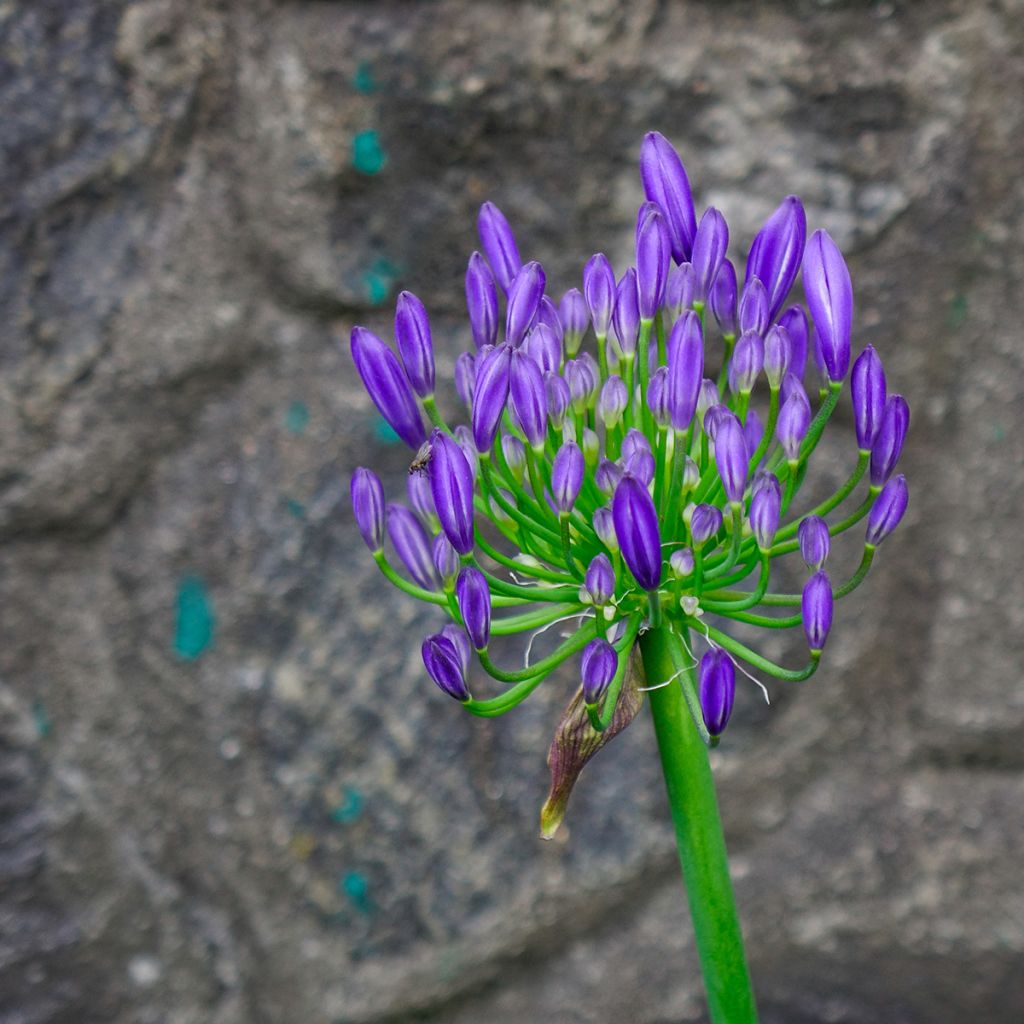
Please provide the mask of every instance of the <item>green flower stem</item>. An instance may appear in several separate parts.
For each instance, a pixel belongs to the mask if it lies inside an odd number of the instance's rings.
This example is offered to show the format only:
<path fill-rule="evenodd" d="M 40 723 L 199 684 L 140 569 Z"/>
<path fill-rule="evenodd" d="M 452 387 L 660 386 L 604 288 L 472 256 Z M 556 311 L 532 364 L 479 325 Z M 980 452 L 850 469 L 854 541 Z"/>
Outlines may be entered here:
<path fill-rule="evenodd" d="M 632 617 L 628 622 L 625 634 L 614 646 L 619 655 L 616 673 L 604 698 L 600 713 L 596 706 L 588 705 L 587 710 L 591 725 L 597 733 L 604 731 L 611 722 L 629 666 L 631 650 L 643 618 L 638 615 Z"/>
<path fill-rule="evenodd" d="M 723 335 L 724 348 L 722 364 L 717 380 L 716 385 L 720 395 L 727 379 L 729 363 L 736 339 L 735 335 L 731 334 Z"/>
<path fill-rule="evenodd" d="M 692 720 L 702 742 L 708 746 L 717 746 L 719 740 L 710 736 L 704 722 L 694 671 L 696 667 L 695 659 L 691 658 L 687 650 L 690 646 L 688 636 L 674 633 L 671 638 L 670 651 L 673 661 L 676 675 L 679 681 Z M 684 634 L 689 634 L 685 628 L 681 626 Z"/>
<path fill-rule="evenodd" d="M 620 367 L 624 374 L 624 381 L 627 391 L 627 404 L 624 413 L 624 418 L 627 429 L 635 426 L 633 411 L 634 401 L 634 366 L 635 358 L 633 354 L 623 356 Z"/>
<path fill-rule="evenodd" d="M 830 497 L 814 508 L 802 515 L 796 520 L 779 530 L 776 536 L 776 540 L 786 540 L 794 536 L 797 532 L 800 521 L 809 516 L 824 516 L 843 502 L 855 488 L 866 470 L 870 457 L 870 452 L 863 452 L 859 452 L 857 467 L 845 483 Z"/>
<path fill-rule="evenodd" d="M 831 536 L 835 536 L 851 528 L 863 519 L 872 507 L 877 491 L 872 489 L 865 500 L 850 516 L 836 524 L 829 525 L 829 532 Z M 795 539 L 773 545 L 771 552 L 772 557 L 794 551 L 799 548 L 799 541 Z"/>
<path fill-rule="evenodd" d="M 569 585 L 573 583 L 573 579 L 566 574 L 542 567 L 524 564 L 500 552 L 486 541 L 480 533 L 479 528 L 475 528 L 474 532 L 477 545 L 487 556 L 496 562 L 522 575 L 562 585 Z"/>
<path fill-rule="evenodd" d="M 381 551 L 373 553 L 374 560 L 385 577 L 398 588 L 413 597 L 423 601 L 442 606 L 446 606 L 449 602 L 443 593 L 427 590 L 407 581 L 399 575 L 386 560 L 384 553 Z"/>
<path fill-rule="evenodd" d="M 565 566 L 572 567 L 572 554 L 570 530 L 570 522 L 568 514 L 564 513 L 559 516 L 560 533 L 563 558 Z"/>
<path fill-rule="evenodd" d="M 522 586 L 507 582 L 495 576 L 489 572 L 474 558 L 472 562 L 484 575 L 493 593 L 510 597 L 521 598 L 529 602 L 574 603 L 578 601 L 578 587 L 550 587 L 540 584 L 536 586 Z"/>
<path fill-rule="evenodd" d="M 854 591 L 866 578 L 873 560 L 875 549 L 866 545 L 862 559 L 854 575 L 844 584 L 832 592 L 835 599 L 841 599 Z M 802 596 L 798 594 L 765 594 L 760 598 L 759 604 L 766 607 L 799 606 L 802 600 Z"/>
<path fill-rule="evenodd" d="M 558 533 L 539 522 L 533 517 L 524 513 L 507 501 L 498 488 L 494 486 L 491 469 L 488 458 L 481 457 L 480 465 L 482 476 L 489 486 L 490 495 L 499 507 L 508 515 L 528 531 L 539 535 L 557 546 L 561 542 Z"/>
<path fill-rule="evenodd" d="M 583 606 L 576 604 L 566 604 L 519 615 L 493 619 L 491 625 L 491 634 L 497 636 L 509 635 L 546 626 L 576 611 L 583 611 Z"/>
<path fill-rule="evenodd" d="M 437 409 L 434 396 L 430 395 L 422 399 L 423 407 L 431 423 L 442 430 L 449 435 L 453 434 L 450 429 Z"/>
<path fill-rule="evenodd" d="M 544 674 L 539 674 L 521 682 L 498 697 L 487 700 L 481 701 L 472 698 L 463 704 L 467 711 L 478 717 L 486 718 L 497 717 L 506 713 L 523 702 L 546 677 Z"/>
<path fill-rule="evenodd" d="M 588 621 L 575 633 L 546 658 L 521 670 L 508 672 L 497 667 L 491 660 L 487 650 L 478 652 L 478 657 L 483 668 L 496 679 L 500 681 L 516 683 L 530 679 L 539 674 L 546 675 L 568 658 L 581 649 L 596 636 L 596 624 L 592 621 Z"/>
<path fill-rule="evenodd" d="M 657 342 L 658 356 L 658 366 L 667 365 L 666 335 L 662 311 L 659 310 L 655 318 L 655 330 Z"/>
<path fill-rule="evenodd" d="M 741 611 L 755 606 L 761 603 L 767 590 L 770 573 L 770 560 L 765 553 L 761 561 L 761 566 L 758 583 L 756 589 L 748 594 L 736 596 L 734 592 L 723 591 L 717 591 L 709 593 L 702 605 L 706 610 L 726 615 L 734 611 Z"/>
<path fill-rule="evenodd" d="M 598 358 L 600 373 L 602 380 L 607 380 L 609 373 L 606 346 L 606 335 L 596 335 Z"/>
<path fill-rule="evenodd" d="M 646 396 L 649 373 L 649 365 L 648 352 L 653 320 L 641 319 L 638 344 L 636 354 L 639 385 L 639 405 L 643 432 L 649 439 L 653 434 L 653 419 L 646 401 Z M 629 399 L 632 403 L 632 393 Z"/>
<path fill-rule="evenodd" d="M 689 624 L 708 637 L 718 645 L 759 670 L 785 681 L 803 681 L 813 675 L 817 668 L 819 658 L 812 654 L 810 663 L 803 670 L 789 670 L 777 665 L 734 639 L 705 623 L 700 623 L 690 619 Z M 734 617 L 741 620 L 741 614 Z"/>
<path fill-rule="evenodd" d="M 749 475 L 752 477 L 773 442 L 780 404 L 779 400 L 780 392 L 778 388 L 771 388 L 770 393 L 770 400 L 768 417 L 762 438 L 749 463 Z"/>
<path fill-rule="evenodd" d="M 544 501 L 544 481 L 542 476 L 538 459 L 531 446 L 526 448 L 526 458 L 528 471 L 531 485 L 537 502 L 540 503 Z"/>
<path fill-rule="evenodd" d="M 728 866 L 727 855 L 707 751 L 685 702 L 682 685 L 675 683 L 652 690 L 649 695 L 654 724 L 703 976 L 712 1024 L 756 1024 L 757 1015 Z M 672 653 L 674 638 L 669 628 L 652 629 L 639 638 L 648 686 L 666 681 L 678 671 Z"/>

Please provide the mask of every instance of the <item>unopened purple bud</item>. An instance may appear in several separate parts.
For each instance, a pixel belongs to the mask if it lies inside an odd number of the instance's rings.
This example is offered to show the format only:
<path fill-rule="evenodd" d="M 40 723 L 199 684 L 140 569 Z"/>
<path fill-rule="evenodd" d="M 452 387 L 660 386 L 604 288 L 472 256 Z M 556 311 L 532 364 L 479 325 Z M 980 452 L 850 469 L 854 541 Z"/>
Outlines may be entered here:
<path fill-rule="evenodd" d="M 467 409 L 471 408 L 475 382 L 475 366 L 476 356 L 471 352 L 464 352 L 455 360 L 454 372 L 455 386 L 459 397 Z"/>
<path fill-rule="evenodd" d="M 463 423 L 453 429 L 453 437 L 460 447 L 471 469 L 474 482 L 479 474 L 479 454 L 477 450 L 471 429 Z"/>
<path fill-rule="evenodd" d="M 468 676 L 472 655 L 472 649 L 470 641 L 465 629 L 453 622 L 445 623 L 438 635 L 446 640 L 454 649 L 464 673 Z"/>
<path fill-rule="evenodd" d="M 500 287 L 507 293 L 514 278 L 522 266 L 522 262 L 514 235 L 508 221 L 497 206 L 491 202 L 485 202 L 481 207 L 478 217 L 477 225 L 481 244 Z"/>
<path fill-rule="evenodd" d="M 624 472 L 623 468 L 616 463 L 603 458 L 599 463 L 595 472 L 595 482 L 600 491 L 608 497 L 612 496 Z"/>
<path fill-rule="evenodd" d="M 545 293 L 540 301 L 535 319 L 535 325 L 546 325 L 556 337 L 561 345 L 564 331 L 559 312 L 552 299 Z"/>
<path fill-rule="evenodd" d="M 737 302 L 738 288 L 736 271 L 730 260 L 724 259 L 716 276 L 709 296 L 711 309 L 723 334 L 735 337 L 739 332 L 737 313 Z"/>
<path fill-rule="evenodd" d="M 674 322 L 686 310 L 690 308 L 697 294 L 697 279 L 693 266 L 689 263 L 684 263 L 677 267 L 671 267 L 665 293 L 665 307 L 666 317 L 669 322 Z"/>
<path fill-rule="evenodd" d="M 748 458 L 752 459 L 762 441 L 765 428 L 760 416 L 755 409 L 749 409 L 742 426 L 744 439 L 748 452 Z"/>
<path fill-rule="evenodd" d="M 459 575 L 456 585 L 456 596 L 460 613 L 470 640 L 477 651 L 485 650 L 489 644 L 491 621 L 491 596 L 487 581 L 481 571 L 473 566 L 465 566 Z"/>
<path fill-rule="evenodd" d="M 598 606 L 608 605 L 614 595 L 615 589 L 615 575 L 610 561 L 606 554 L 601 553 L 593 558 L 586 572 L 584 584 L 594 604 Z"/>
<path fill-rule="evenodd" d="M 764 369 L 771 390 L 777 390 L 789 369 L 791 354 L 791 348 L 789 336 L 786 328 L 776 325 L 769 330 L 764 341 Z"/>
<path fill-rule="evenodd" d="M 652 320 L 663 303 L 671 257 L 669 231 L 665 218 L 658 206 L 652 203 L 645 203 L 641 210 L 636 239 L 636 264 L 640 315 L 643 320 Z"/>
<path fill-rule="evenodd" d="M 792 372 L 788 372 L 784 377 L 781 384 L 779 398 L 780 408 L 784 405 L 791 395 L 795 392 L 800 393 L 807 402 L 807 395 L 801 380 Z"/>
<path fill-rule="evenodd" d="M 394 326 L 397 344 L 407 376 L 415 392 L 421 397 L 433 395 L 435 383 L 434 353 L 428 315 L 423 303 L 412 292 L 402 291 L 397 299 Z"/>
<path fill-rule="evenodd" d="M 627 356 L 635 353 L 640 327 L 640 314 L 637 275 L 633 268 L 628 268 L 617 286 L 615 304 L 612 320 L 612 330 L 621 352 Z"/>
<path fill-rule="evenodd" d="M 608 689 L 616 674 L 618 666 L 618 655 L 613 646 L 606 640 L 599 637 L 589 642 L 584 650 L 581 661 L 581 676 L 584 704 L 595 705 L 599 703 Z"/>
<path fill-rule="evenodd" d="M 554 331 L 547 324 L 539 323 L 528 333 L 519 350 L 528 354 L 537 364 L 544 373 L 551 372 L 558 373 L 561 367 L 562 357 L 562 345 Z"/>
<path fill-rule="evenodd" d="M 723 518 L 722 511 L 718 507 L 703 503 L 693 507 L 690 519 L 690 531 L 693 544 L 695 548 L 701 548 L 709 540 L 718 534 L 723 524 Z"/>
<path fill-rule="evenodd" d="M 799 198 L 792 195 L 787 197 L 766 222 L 753 241 L 747 260 L 746 281 L 757 276 L 766 288 L 768 300 L 768 321 L 773 320 L 785 301 L 799 272 L 806 239 L 806 216 Z"/>
<path fill-rule="evenodd" d="M 621 420 L 628 401 L 628 394 L 625 384 L 619 376 L 610 376 L 605 382 L 601 390 L 597 404 L 597 414 L 607 428 L 611 428 L 618 424 Z"/>
<path fill-rule="evenodd" d="M 778 321 L 779 326 L 787 331 L 790 349 L 789 362 L 787 372 L 795 374 L 801 382 L 805 374 L 808 351 L 808 342 L 809 334 L 806 314 L 802 306 L 795 305 L 786 309 L 781 315 Z"/>
<path fill-rule="evenodd" d="M 556 374 L 550 372 L 545 374 L 544 378 L 549 417 L 553 426 L 557 429 L 561 429 L 571 402 L 571 394 L 568 386 L 564 379 Z"/>
<path fill-rule="evenodd" d="M 584 427 L 580 443 L 584 456 L 586 466 L 592 469 L 596 467 L 600 453 L 600 439 L 596 431 L 588 427 Z"/>
<path fill-rule="evenodd" d="M 426 433 L 417 403 L 408 379 L 394 354 L 380 338 L 365 328 L 357 326 L 353 328 L 350 342 L 352 357 L 368 393 L 381 415 L 400 438 L 412 448 L 418 449 L 426 439 Z"/>
<path fill-rule="evenodd" d="M 442 691 L 462 703 L 472 699 L 466 683 L 465 674 L 459 652 L 451 638 L 442 633 L 429 636 L 423 641 L 421 649 L 422 659 L 429 675 Z"/>
<path fill-rule="evenodd" d="M 669 559 L 670 569 L 674 577 L 681 579 L 693 574 L 695 567 L 695 562 L 692 550 L 688 547 L 684 547 L 673 552 Z"/>
<path fill-rule="evenodd" d="M 433 561 L 432 543 L 419 519 L 407 508 L 396 503 L 389 503 L 386 507 L 388 533 L 398 555 L 415 582 L 424 589 L 435 591 L 440 588 Z"/>
<path fill-rule="evenodd" d="M 474 477 L 472 469 L 459 444 L 440 429 L 434 429 L 431 438 L 432 453 L 428 465 L 428 470 L 435 509 L 443 530 L 456 550 L 463 556 L 472 550 L 474 542 L 474 516 L 473 509 Z"/>
<path fill-rule="evenodd" d="M 627 458 L 622 459 L 624 472 L 635 477 L 647 486 L 653 481 L 656 467 L 654 456 L 650 451 L 638 448 Z"/>
<path fill-rule="evenodd" d="M 706 299 L 723 261 L 728 247 L 729 233 L 725 219 L 717 209 L 709 207 L 703 215 L 696 232 L 692 255 L 692 264 L 696 281 L 696 297 L 702 301 Z"/>
<path fill-rule="evenodd" d="M 569 514 L 581 490 L 585 469 L 585 459 L 580 447 L 572 442 L 566 442 L 561 446 L 552 463 L 551 480 L 551 489 L 556 508 L 560 514 Z"/>
<path fill-rule="evenodd" d="M 851 392 L 858 446 L 861 452 L 870 452 L 881 423 L 886 403 L 886 381 L 882 362 L 872 346 L 868 345 L 854 363 L 851 376 Z"/>
<path fill-rule="evenodd" d="M 703 424 L 705 432 L 713 443 L 716 439 L 718 428 L 722 421 L 727 418 L 734 417 L 735 414 L 725 404 L 719 404 L 711 407 L 705 415 Z"/>
<path fill-rule="evenodd" d="M 746 330 L 737 341 L 729 366 L 729 387 L 734 393 L 747 394 L 751 392 L 764 364 L 764 343 L 760 334 L 752 330 Z"/>
<path fill-rule="evenodd" d="M 650 591 L 659 588 L 662 573 L 660 536 L 657 512 L 652 498 L 645 484 L 630 474 L 625 474 L 620 482 L 614 495 L 612 509 L 615 531 L 626 564 L 642 589 Z"/>
<path fill-rule="evenodd" d="M 889 480 L 877 497 L 869 514 L 866 535 L 866 544 L 870 547 L 876 547 L 894 530 L 904 516 L 908 502 L 908 490 L 904 474 L 899 474 Z"/>
<path fill-rule="evenodd" d="M 751 483 L 751 493 L 752 497 L 763 490 L 772 490 L 776 492 L 781 500 L 782 490 L 781 485 L 775 474 L 770 471 L 765 469 L 761 469 L 756 472 Z"/>
<path fill-rule="evenodd" d="M 582 293 L 577 288 L 571 288 L 563 296 L 559 306 L 559 314 L 563 327 L 563 339 L 566 352 L 570 357 L 575 355 L 579 348 L 590 322 L 590 315 L 586 301 Z"/>
<path fill-rule="evenodd" d="M 535 321 L 544 291 L 546 280 L 545 274 L 540 264 L 534 260 L 521 267 L 509 285 L 507 303 L 505 341 L 514 346 L 518 346 Z"/>
<path fill-rule="evenodd" d="M 620 453 L 622 460 L 625 461 L 632 457 L 636 451 L 642 451 L 651 455 L 651 447 L 650 442 L 646 436 L 639 430 L 632 428 L 627 431 L 622 443 Z"/>
<path fill-rule="evenodd" d="M 826 572 L 819 570 L 811 576 L 804 588 L 802 595 L 802 613 L 805 635 L 812 654 L 819 654 L 823 650 L 832 624 L 833 614 L 833 596 L 830 581 Z"/>
<path fill-rule="evenodd" d="M 901 454 L 909 424 L 909 408 L 904 398 L 898 394 L 890 397 L 886 402 L 877 433 L 872 446 L 870 460 L 870 483 L 873 488 L 879 488 L 886 482 L 893 472 Z"/>
<path fill-rule="evenodd" d="M 803 284 L 811 317 L 819 334 L 821 355 L 830 380 L 834 382 L 844 380 L 849 367 L 853 308 L 852 284 L 848 268 L 839 249 L 826 231 L 819 229 L 812 235 L 803 258 Z"/>
<path fill-rule="evenodd" d="M 640 172 L 646 198 L 660 206 L 666 219 L 672 255 L 677 264 L 690 260 L 696 229 L 696 218 L 688 176 L 679 155 L 664 136 L 657 132 L 648 132 L 643 141 L 640 159 Z"/>
<path fill-rule="evenodd" d="M 496 285 L 490 268 L 479 252 L 474 252 L 470 257 L 465 278 L 465 293 L 471 329 L 475 346 L 479 349 L 496 343 L 498 327 L 498 301 Z"/>
<path fill-rule="evenodd" d="M 521 482 L 524 476 L 526 465 L 525 447 L 518 437 L 511 434 L 504 434 L 501 439 L 502 450 L 505 461 L 517 482 Z"/>
<path fill-rule="evenodd" d="M 660 427 L 668 427 L 671 421 L 669 402 L 669 371 L 667 366 L 659 366 L 650 377 L 647 389 L 646 399 L 655 423 Z"/>
<path fill-rule="evenodd" d="M 607 335 L 616 301 L 616 284 L 614 274 L 607 257 L 601 252 L 591 257 L 584 269 L 583 276 L 584 294 L 597 337 L 602 339 Z"/>
<path fill-rule="evenodd" d="M 669 360 L 668 373 L 668 400 L 672 426 L 677 431 L 687 430 L 698 406 L 703 384 L 704 353 L 703 335 L 699 316 L 693 310 L 687 310 L 673 325 L 667 344 Z M 717 403 L 717 389 L 715 389 L 715 400 Z"/>
<path fill-rule="evenodd" d="M 801 445 L 808 432 L 811 420 L 811 408 L 802 387 L 794 390 L 782 405 L 777 422 L 776 433 L 789 462 L 794 463 L 799 461 Z"/>
<path fill-rule="evenodd" d="M 749 464 L 749 455 L 741 424 L 734 414 L 721 419 L 714 439 L 716 463 L 726 496 L 731 503 L 738 504 L 742 501 L 747 479 Z"/>
<path fill-rule="evenodd" d="M 739 308 L 739 324 L 741 332 L 754 331 L 762 335 L 768 326 L 768 298 L 766 289 L 759 278 L 754 277 L 749 279 L 744 286 Z"/>
<path fill-rule="evenodd" d="M 709 734 L 714 738 L 722 734 L 730 718 L 735 696 L 735 666 L 730 656 L 720 648 L 714 648 L 702 657 L 699 668 L 699 699 L 703 720 Z"/>
<path fill-rule="evenodd" d="M 479 453 L 489 452 L 494 442 L 498 427 L 509 396 L 513 347 L 506 343 L 495 348 L 479 359 L 477 364 L 474 397 L 472 405 L 472 430 L 475 443 Z"/>
<path fill-rule="evenodd" d="M 685 456 L 683 472 L 683 492 L 687 493 L 697 487 L 701 478 L 699 466 L 689 455 Z"/>
<path fill-rule="evenodd" d="M 441 527 L 434 506 L 429 475 L 424 471 L 412 471 L 407 476 L 407 494 L 411 506 L 432 534 Z M 432 454 L 433 449 L 429 441 L 426 450 Z"/>
<path fill-rule="evenodd" d="M 580 359 L 566 361 L 564 376 L 569 388 L 572 407 L 577 414 L 583 413 L 589 406 L 597 388 L 599 375 L 582 356 Z"/>
<path fill-rule="evenodd" d="M 813 572 L 821 570 L 829 556 L 831 544 L 831 538 L 828 526 L 824 519 L 816 515 L 809 515 L 800 522 L 798 529 L 798 540 L 801 556 L 808 568 Z"/>
<path fill-rule="evenodd" d="M 720 403 L 720 396 L 715 381 L 705 378 L 701 382 L 697 400 L 696 409 L 697 418 L 700 425 L 704 425 L 708 411 Z"/>
<path fill-rule="evenodd" d="M 446 590 L 453 586 L 461 568 L 461 561 L 459 555 L 449 541 L 444 533 L 439 533 L 433 540 L 433 560 L 435 568 Z"/>
<path fill-rule="evenodd" d="M 383 549 L 385 533 L 385 497 L 383 487 L 379 478 L 374 472 L 360 466 L 353 474 L 350 487 L 352 506 L 358 528 L 369 549 L 375 554 Z"/>
<path fill-rule="evenodd" d="M 543 449 L 547 428 L 547 404 L 543 373 L 532 357 L 518 350 L 511 355 L 510 388 L 512 408 L 516 419 L 532 448 L 536 451 Z"/>
<path fill-rule="evenodd" d="M 619 545 L 615 531 L 613 514 L 611 507 L 602 507 L 595 511 L 592 523 L 595 533 L 603 545 L 613 554 L 619 552 Z"/>
<path fill-rule="evenodd" d="M 760 552 L 766 552 L 771 548 L 779 523 L 781 512 L 781 493 L 772 487 L 764 487 L 752 496 L 749 511 L 750 525 Z"/>

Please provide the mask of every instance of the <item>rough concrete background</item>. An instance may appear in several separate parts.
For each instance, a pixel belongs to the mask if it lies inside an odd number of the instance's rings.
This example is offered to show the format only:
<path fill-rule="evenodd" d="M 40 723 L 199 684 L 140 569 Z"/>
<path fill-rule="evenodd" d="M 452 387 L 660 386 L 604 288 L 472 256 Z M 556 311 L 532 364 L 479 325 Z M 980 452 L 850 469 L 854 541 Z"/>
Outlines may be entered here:
<path fill-rule="evenodd" d="M 460 281 L 480 200 L 497 199 L 560 292 L 597 247 L 625 254 L 639 190 L 635 159 L 643 131 L 659 127 L 683 152 L 701 202 L 720 205 L 742 244 L 783 195 L 793 190 L 849 250 L 858 297 L 857 342 L 876 344 L 914 412 L 905 468 L 913 486 L 910 517 L 865 586 L 843 606 L 825 670 L 802 693 L 779 692 L 771 710 L 746 693 L 716 766 L 765 1024 L 1017 1022 L 1024 1018 L 1022 582 L 1018 525 L 1024 490 L 1022 386 L 1024 295 L 1024 5 L 1019 0 L 895 3 L 337 2 L 246 0 L 17 0 L 0 4 L 0 995 L 2 1022 L 488 1024 L 700 1021 L 701 994 L 645 715 L 586 771 L 561 843 L 535 840 L 547 744 L 566 691 L 552 684 L 510 718 L 484 724 L 459 714 L 422 676 L 415 642 L 431 617 L 384 586 L 366 555 L 343 498 L 354 465 L 377 464 L 397 492 L 408 455 L 385 440 L 334 332 L 359 320 L 386 329 L 388 299 L 406 285 L 428 299 L 444 367 L 465 342 Z M 837 477 L 850 452 L 830 448 Z"/>

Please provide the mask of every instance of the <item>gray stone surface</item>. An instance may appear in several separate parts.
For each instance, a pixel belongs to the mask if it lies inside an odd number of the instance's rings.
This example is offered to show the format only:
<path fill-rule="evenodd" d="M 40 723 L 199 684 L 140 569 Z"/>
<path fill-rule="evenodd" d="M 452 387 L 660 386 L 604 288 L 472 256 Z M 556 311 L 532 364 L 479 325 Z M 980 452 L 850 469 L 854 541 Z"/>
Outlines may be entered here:
<path fill-rule="evenodd" d="M 914 411 L 906 465 L 913 493 L 909 519 L 864 588 L 843 604 L 824 672 L 799 692 L 779 691 L 770 710 L 746 692 L 715 764 L 765 1022 L 1018 1022 L 1024 1014 L 1024 906 L 1019 877 L 1024 729 L 1019 514 L 1024 487 L 1021 324 L 1024 320 L 1024 6 L 1005 2 L 780 4 L 281 2 L 24 0 L 0 6 L 0 873 L 0 1021 L 9 1022 L 356 1022 L 661 1024 L 701 1020 L 701 996 L 646 715 L 588 767 L 559 843 L 535 840 L 548 740 L 571 683 L 552 684 L 506 720 L 471 722 L 433 691 L 418 665 L 417 639 L 432 617 L 380 581 L 346 511 L 346 476 L 360 462 L 381 466 L 390 490 L 400 489 L 408 455 L 383 439 L 338 337 L 357 321 L 388 327 L 387 298 L 406 285 L 429 300 L 443 373 L 463 343 L 461 276 L 479 201 L 495 197 L 561 290 L 595 248 L 626 254 L 639 187 L 634 159 L 644 130 L 663 129 L 683 151 L 701 202 L 721 205 L 742 245 L 782 195 L 793 190 L 849 250 L 858 295 L 857 342 L 874 342 Z M 850 454 L 828 447 L 837 477 Z"/>

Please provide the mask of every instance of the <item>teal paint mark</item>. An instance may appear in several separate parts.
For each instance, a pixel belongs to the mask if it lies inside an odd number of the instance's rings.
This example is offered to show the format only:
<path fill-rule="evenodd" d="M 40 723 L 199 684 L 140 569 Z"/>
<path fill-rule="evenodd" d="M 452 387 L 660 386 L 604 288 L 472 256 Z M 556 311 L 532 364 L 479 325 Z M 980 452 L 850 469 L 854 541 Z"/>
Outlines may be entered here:
<path fill-rule="evenodd" d="M 310 413 L 308 408 L 304 402 L 296 400 L 291 403 L 288 408 L 285 415 L 285 426 L 288 431 L 295 434 L 302 434 L 306 429 L 309 423 L 310 417 Z"/>
<path fill-rule="evenodd" d="M 301 520 L 305 519 L 306 511 L 305 505 L 301 502 L 293 498 L 286 499 L 286 508 L 290 515 L 297 519 Z"/>
<path fill-rule="evenodd" d="M 996 442 L 1000 442 L 1004 441 L 1006 437 L 1006 433 L 1005 429 L 1001 423 L 997 422 L 993 426 L 993 438 Z"/>
<path fill-rule="evenodd" d="M 959 293 L 953 297 L 950 303 L 947 319 L 949 326 L 954 329 L 960 328 L 966 320 L 968 311 L 968 301 L 966 295 Z"/>
<path fill-rule="evenodd" d="M 399 442 L 400 438 L 390 425 L 382 418 L 378 417 L 375 426 L 374 432 L 377 439 L 381 442 L 387 444 L 394 444 Z"/>
<path fill-rule="evenodd" d="M 378 131 L 370 129 L 357 133 L 353 139 L 352 150 L 352 163 L 357 171 L 368 176 L 375 176 L 383 169 L 387 161 L 387 155 L 382 146 Z"/>
<path fill-rule="evenodd" d="M 387 301 L 392 292 L 400 270 L 385 257 L 379 257 L 363 272 L 362 281 L 365 295 L 372 306 L 380 306 Z"/>
<path fill-rule="evenodd" d="M 362 812 L 363 804 L 363 797 L 359 790 L 353 787 L 345 787 L 342 802 L 331 811 L 331 819 L 335 822 L 341 824 L 347 824 L 356 820 Z"/>
<path fill-rule="evenodd" d="M 377 88 L 377 84 L 373 72 L 371 64 L 367 61 L 362 61 L 357 68 L 353 80 L 353 85 L 358 92 L 365 95 L 369 95 L 375 92 Z"/>
<path fill-rule="evenodd" d="M 180 657 L 186 660 L 195 660 L 212 644 L 215 622 L 213 611 L 205 583 L 198 576 L 185 576 L 180 583 L 177 596 L 177 617 L 174 641 L 174 651 Z"/>
<path fill-rule="evenodd" d="M 37 700 L 33 702 L 31 709 L 31 714 L 38 738 L 43 739 L 49 735 L 52 729 L 52 722 L 44 706 L 41 701 Z"/>
<path fill-rule="evenodd" d="M 369 883 L 365 876 L 358 872 L 348 872 L 339 879 L 338 887 L 340 892 L 345 896 L 353 907 L 361 913 L 367 914 L 371 913 L 373 908 L 369 895 Z"/>

